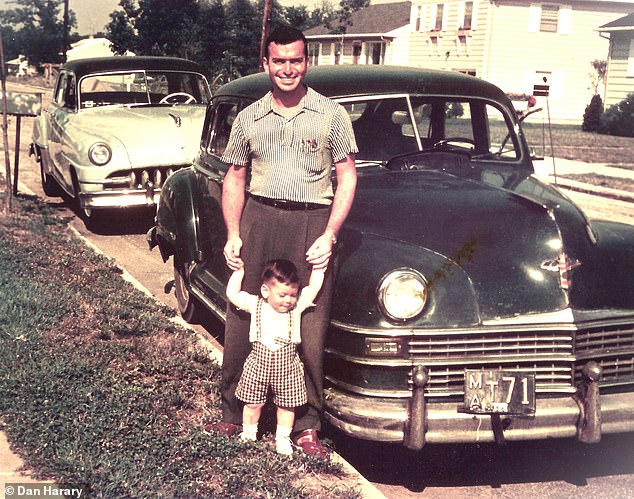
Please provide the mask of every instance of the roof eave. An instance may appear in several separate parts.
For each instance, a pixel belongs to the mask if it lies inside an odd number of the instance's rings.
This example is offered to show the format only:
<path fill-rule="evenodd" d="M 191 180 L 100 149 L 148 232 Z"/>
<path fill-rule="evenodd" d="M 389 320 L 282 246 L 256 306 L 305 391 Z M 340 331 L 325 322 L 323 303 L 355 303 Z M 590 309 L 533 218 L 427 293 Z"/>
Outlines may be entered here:
<path fill-rule="evenodd" d="M 394 39 L 396 36 L 390 33 L 357 33 L 335 34 L 309 35 L 306 36 L 307 40 L 328 39 L 338 40 L 342 39 L 358 39 L 362 38 L 367 39 L 369 38 Z"/>

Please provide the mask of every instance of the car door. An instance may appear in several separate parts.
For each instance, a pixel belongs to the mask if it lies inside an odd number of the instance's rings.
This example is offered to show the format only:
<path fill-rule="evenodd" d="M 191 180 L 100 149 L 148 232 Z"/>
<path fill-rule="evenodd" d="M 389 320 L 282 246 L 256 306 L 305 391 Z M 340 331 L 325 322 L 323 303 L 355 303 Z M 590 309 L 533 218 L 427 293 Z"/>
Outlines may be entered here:
<path fill-rule="evenodd" d="M 220 159 L 227 145 L 233 122 L 243 104 L 237 99 L 215 100 L 208 111 L 201 139 L 200 154 L 194 165 L 200 190 L 198 211 L 200 219 L 200 232 L 204 261 L 192 271 L 191 279 L 200 288 L 204 289 L 223 305 L 224 289 L 230 272 L 225 262 L 223 251 L 226 240 L 226 231 L 221 208 L 222 182 L 229 166 Z"/>
<path fill-rule="evenodd" d="M 63 70 L 57 81 L 53 101 L 47 109 L 47 118 L 49 122 L 49 150 L 53 165 L 53 173 L 60 184 L 67 192 L 73 193 L 71 166 L 68 160 L 67 142 L 66 135 L 76 111 L 76 100 L 75 79 L 73 74 Z"/>

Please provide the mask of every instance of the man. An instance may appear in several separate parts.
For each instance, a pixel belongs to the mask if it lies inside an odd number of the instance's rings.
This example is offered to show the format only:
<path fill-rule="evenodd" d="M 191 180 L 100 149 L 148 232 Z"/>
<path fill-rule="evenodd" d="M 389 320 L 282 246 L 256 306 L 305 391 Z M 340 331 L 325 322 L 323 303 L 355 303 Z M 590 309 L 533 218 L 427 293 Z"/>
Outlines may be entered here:
<path fill-rule="evenodd" d="M 308 404 L 297 412 L 293 442 L 307 454 L 326 457 L 327 452 L 318 439 L 323 395 L 323 357 L 324 339 L 329 320 L 333 272 L 328 267 L 337 235 L 352 205 L 356 184 L 354 154 L 358 152 L 350 119 L 343 107 L 302 84 L 309 65 L 306 39 L 300 30 L 284 26 L 273 31 L 267 39 L 263 66 L 272 83 L 271 92 L 239 113 L 233 125 L 230 140 L 222 159 L 230 165 L 223 183 L 222 206 L 228 237 L 224 252 L 227 264 L 233 270 L 245 266 L 243 290 L 257 295 L 260 287 L 259 274 L 267 260 L 285 258 L 297 265 L 301 281 L 307 283 L 312 269 L 328 269 L 324 284 L 313 309 L 303 315 L 301 356 L 304 362 Z M 235 433 L 241 421 L 241 407 L 234 394 L 250 346 L 248 338 L 249 317 L 228 306 L 223 361 L 222 404 L 222 420 L 215 429 L 227 434 Z M 330 174 L 334 164 L 338 187 L 334 194 Z M 247 188 L 247 171 L 252 177 Z"/>

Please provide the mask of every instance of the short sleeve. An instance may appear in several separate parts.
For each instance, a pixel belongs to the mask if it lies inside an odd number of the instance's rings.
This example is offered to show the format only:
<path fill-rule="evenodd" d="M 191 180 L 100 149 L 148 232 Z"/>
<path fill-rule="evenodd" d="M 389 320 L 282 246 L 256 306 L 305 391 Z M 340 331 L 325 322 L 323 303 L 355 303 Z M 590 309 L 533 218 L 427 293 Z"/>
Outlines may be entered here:
<path fill-rule="evenodd" d="M 229 140 L 221 159 L 223 162 L 240 166 L 244 166 L 248 165 L 250 157 L 250 148 L 248 140 L 244 131 L 241 112 L 239 113 L 234 122 L 230 133 Z"/>
<path fill-rule="evenodd" d="M 347 157 L 348 155 L 358 153 L 358 149 L 350 117 L 343 107 L 338 104 L 337 109 L 333 116 L 332 125 L 329 136 L 329 141 L 333 162 L 336 163 Z"/>

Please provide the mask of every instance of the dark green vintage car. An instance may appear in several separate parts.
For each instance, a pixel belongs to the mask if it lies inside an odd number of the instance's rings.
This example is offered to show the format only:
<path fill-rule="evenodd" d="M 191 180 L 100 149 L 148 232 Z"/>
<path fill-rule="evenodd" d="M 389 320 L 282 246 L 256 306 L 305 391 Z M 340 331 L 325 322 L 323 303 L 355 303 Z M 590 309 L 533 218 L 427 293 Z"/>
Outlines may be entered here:
<path fill-rule="evenodd" d="M 581 211 L 554 187 L 536 179 L 523 130 L 508 98 L 500 89 L 482 80 L 460 74 L 409 68 L 366 66 L 312 68 L 305 79 L 308 85 L 340 102 L 351 116 L 359 147 L 357 196 L 338 242 L 339 267 L 325 355 L 325 417 L 333 425 L 353 437 L 400 443 L 417 450 L 427 442 L 469 442 L 576 437 L 585 442 L 599 442 L 602 433 L 634 431 L 634 227 L 605 221 L 590 223 Z M 220 203 L 223 177 L 228 166 L 220 161 L 236 113 L 269 90 L 268 76 L 261 74 L 238 79 L 219 89 L 208 108 L 198 157 L 193 166 L 173 174 L 163 186 L 156 226 L 147 234 L 151 247 L 158 245 L 165 261 L 173 255 L 179 312 L 188 320 L 204 310 L 223 318 L 226 302 L 224 291 L 229 272 L 222 254 L 226 238 Z"/>

